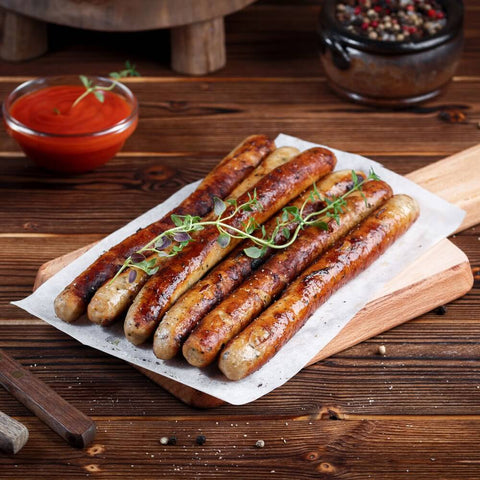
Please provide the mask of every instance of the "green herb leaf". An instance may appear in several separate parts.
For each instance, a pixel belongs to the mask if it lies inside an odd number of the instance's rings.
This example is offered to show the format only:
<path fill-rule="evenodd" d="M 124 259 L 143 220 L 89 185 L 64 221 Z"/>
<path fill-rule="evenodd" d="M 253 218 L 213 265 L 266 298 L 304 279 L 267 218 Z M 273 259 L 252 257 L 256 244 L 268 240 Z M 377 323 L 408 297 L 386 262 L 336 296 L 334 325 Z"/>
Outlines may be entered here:
<path fill-rule="evenodd" d="M 326 222 L 322 221 L 318 221 L 311 224 L 311 225 L 326 231 L 330 230 L 329 229 L 328 225 Z"/>
<path fill-rule="evenodd" d="M 309 226 L 314 226 L 323 230 L 329 230 L 330 219 L 335 220 L 339 225 L 341 217 L 347 206 L 346 197 L 358 190 L 366 202 L 366 197 L 361 188 L 367 180 L 380 178 L 371 170 L 368 179 L 361 178 L 352 170 L 352 180 L 355 185 L 350 190 L 339 196 L 329 198 L 322 195 L 314 185 L 313 192 L 300 207 L 292 205 L 283 208 L 281 214 L 277 216 L 275 221 L 276 225 L 272 232 L 268 235 L 265 227 L 259 225 L 253 215 L 247 219 L 238 228 L 231 221 L 240 211 L 253 211 L 255 207 L 260 207 L 255 191 L 248 194 L 248 201 L 238 206 L 235 199 L 222 200 L 218 198 L 214 199 L 214 208 L 217 218 L 204 220 L 198 216 L 184 215 L 170 215 L 175 227 L 163 232 L 130 258 L 125 261 L 117 274 L 118 275 L 131 265 L 134 260 L 143 260 L 138 264 L 133 265 L 151 274 L 158 270 L 156 259 L 163 256 L 174 256 L 183 250 L 192 239 L 187 232 L 202 230 L 205 226 L 215 225 L 219 232 L 217 243 L 224 248 L 230 244 L 232 238 L 239 239 L 249 239 L 251 246 L 244 249 L 244 254 L 251 258 L 259 258 L 270 249 L 279 249 L 287 247 L 293 243 L 302 229 Z M 304 215 L 304 208 L 307 202 L 317 199 L 322 202 L 318 205 L 318 210 Z M 167 251 L 161 251 L 174 238 L 178 243 L 174 245 Z M 226 217 L 221 217 L 228 205 L 234 207 Z M 148 252 L 156 254 L 153 259 L 147 260 L 145 254 Z M 260 228 L 260 235 L 254 235 L 255 231 Z"/>
<path fill-rule="evenodd" d="M 372 167 L 369 172 L 368 179 L 371 180 L 380 180 L 380 178 L 375 172 Z"/>
<path fill-rule="evenodd" d="M 89 78 L 84 75 L 79 75 L 79 77 L 82 83 L 87 89 L 90 88 L 92 81 L 88 79 Z"/>
<path fill-rule="evenodd" d="M 229 245 L 231 237 L 226 233 L 221 233 L 217 239 L 217 243 L 219 244 L 221 248 L 225 248 Z"/>
<path fill-rule="evenodd" d="M 221 217 L 221 216 L 224 212 L 226 209 L 226 205 L 221 198 L 215 197 L 213 199 L 213 206 L 214 212 L 217 217 Z"/>
<path fill-rule="evenodd" d="M 358 183 L 358 177 L 355 171 L 356 170 L 351 170 L 351 173 L 352 179 L 354 183 L 354 185 L 358 185 L 359 181 Z"/>
<path fill-rule="evenodd" d="M 103 103 L 105 99 L 104 94 L 104 92 L 98 90 L 94 90 L 93 92 L 95 97 L 102 103 Z"/>
<path fill-rule="evenodd" d="M 183 219 L 181 216 L 174 214 L 172 214 L 170 218 L 176 227 L 181 227 L 183 224 Z"/>
<path fill-rule="evenodd" d="M 262 248 L 260 248 L 252 246 L 244 249 L 244 253 L 250 258 L 254 258 L 255 259 L 260 257 L 263 255 L 264 251 Z"/>

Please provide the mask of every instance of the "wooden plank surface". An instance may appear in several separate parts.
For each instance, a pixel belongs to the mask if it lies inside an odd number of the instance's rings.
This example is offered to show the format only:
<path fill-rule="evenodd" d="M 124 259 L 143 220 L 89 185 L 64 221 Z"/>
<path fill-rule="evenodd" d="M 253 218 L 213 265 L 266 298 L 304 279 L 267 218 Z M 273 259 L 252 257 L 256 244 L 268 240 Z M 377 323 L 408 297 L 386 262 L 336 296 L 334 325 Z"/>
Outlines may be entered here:
<path fill-rule="evenodd" d="M 326 87 L 316 51 L 315 26 L 319 3 L 315 0 L 262 0 L 226 19 L 228 66 L 211 77 L 185 78 L 169 71 L 167 32 L 119 35 L 98 34 L 55 27 L 49 27 L 50 53 L 29 63 L 10 64 L 0 61 L 0 97 L 25 76 L 64 73 L 98 74 L 117 70 L 127 58 L 137 63 L 139 71 L 148 77 L 131 86 L 140 98 L 142 121 L 121 156 L 100 170 L 81 177 L 54 176 L 32 167 L 2 130 L 0 137 L 0 346 L 77 407 L 94 418 L 99 426 L 96 449 L 78 451 L 70 448 L 6 392 L 0 390 L 0 409 L 24 423 L 30 430 L 30 442 L 15 456 L 0 454 L 1 479 L 76 478 L 277 478 L 406 479 L 473 479 L 479 477 L 480 412 L 480 227 L 474 226 L 451 239 L 470 259 L 476 280 L 472 292 L 450 304 L 443 316 L 432 312 L 305 369 L 288 384 L 252 404 L 241 407 L 226 406 L 210 411 L 198 411 L 183 405 L 128 365 L 81 345 L 7 303 L 30 293 L 37 268 L 45 261 L 96 240 L 162 200 L 184 184 L 200 178 L 237 140 L 255 130 L 275 134 L 281 131 L 367 155 L 404 174 L 480 142 L 480 7 L 475 0 L 465 0 L 465 50 L 457 74 L 446 95 L 426 105 L 434 110 L 378 111 L 339 101 Z M 466 124 L 448 124 L 438 119 L 438 110 L 457 105 L 468 115 Z M 159 437 L 178 434 L 177 448 L 160 446 Z M 205 433 L 208 442 L 200 448 L 193 440 L 200 433 Z M 251 446 L 259 438 L 266 440 L 264 450 Z M 386 345 L 386 356 L 377 355 L 379 345 Z"/>

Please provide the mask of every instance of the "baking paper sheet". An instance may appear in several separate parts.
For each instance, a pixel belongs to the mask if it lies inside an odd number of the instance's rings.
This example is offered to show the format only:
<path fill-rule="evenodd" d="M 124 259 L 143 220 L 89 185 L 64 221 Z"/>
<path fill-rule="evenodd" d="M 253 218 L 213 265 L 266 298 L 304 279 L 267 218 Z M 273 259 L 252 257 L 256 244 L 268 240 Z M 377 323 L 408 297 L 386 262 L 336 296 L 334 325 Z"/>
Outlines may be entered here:
<path fill-rule="evenodd" d="M 395 193 L 409 194 L 419 202 L 421 213 L 419 218 L 412 228 L 369 268 L 331 297 L 310 319 L 306 324 L 274 358 L 258 371 L 245 379 L 235 382 L 225 379 L 215 366 L 204 370 L 192 367 L 182 360 L 164 361 L 157 359 L 152 352 L 150 344 L 136 348 L 123 337 L 123 322 L 111 328 L 103 328 L 83 318 L 74 324 L 67 324 L 56 317 L 53 306 L 54 299 L 71 281 L 104 251 L 141 227 L 145 226 L 164 215 L 195 189 L 199 182 L 186 186 L 162 204 L 152 209 L 110 235 L 46 282 L 31 295 L 20 301 L 13 303 L 85 344 L 175 380 L 230 403 L 239 405 L 253 401 L 285 383 L 306 365 L 375 295 L 391 279 L 432 246 L 456 230 L 463 220 L 465 212 L 379 164 L 361 156 L 331 149 L 336 154 L 338 161 L 336 169 L 357 169 L 367 172 L 373 167 L 376 173 L 393 187 Z M 316 145 L 296 138 L 281 134 L 275 141 L 277 146 L 295 146 L 302 151 Z"/>

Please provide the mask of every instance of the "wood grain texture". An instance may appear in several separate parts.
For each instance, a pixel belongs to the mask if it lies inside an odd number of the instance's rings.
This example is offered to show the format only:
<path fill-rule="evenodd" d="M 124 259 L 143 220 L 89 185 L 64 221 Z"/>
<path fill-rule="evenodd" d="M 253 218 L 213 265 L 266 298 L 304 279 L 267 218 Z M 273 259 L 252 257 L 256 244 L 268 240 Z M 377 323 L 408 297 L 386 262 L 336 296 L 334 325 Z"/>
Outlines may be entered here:
<path fill-rule="evenodd" d="M 3 11 L 0 20 L 3 24 L 1 41 L 0 46 L 0 56 L 3 60 L 10 61 L 20 61 L 29 60 L 44 54 L 47 50 L 47 27 L 45 23 L 10 11 Z"/>
<path fill-rule="evenodd" d="M 214 2 L 207 0 L 139 0 L 134 4 L 129 0 L 4 0 L 0 0 L 0 7 L 46 22 L 86 29 L 105 31 L 131 31 L 148 30 L 195 23 L 230 14 L 250 4 L 254 0 L 218 0 Z"/>
<path fill-rule="evenodd" d="M 421 480 L 467 478 L 476 478 L 480 456 L 475 440 L 480 424 L 479 418 L 395 418 L 390 420 L 379 418 L 353 418 L 348 421 L 334 421 L 326 411 L 319 418 L 303 416 L 273 420 L 199 420 L 167 419 L 98 419 L 99 435 L 97 442 L 88 449 L 75 455 L 57 441 L 48 439 L 48 434 L 39 422 L 30 419 L 27 424 L 31 432 L 31 442 L 14 458 L 0 457 L 1 474 L 5 480 L 21 478 L 27 480 L 39 478 L 32 470 L 49 471 L 49 479 L 96 477 L 101 479 L 164 478 L 187 479 L 222 478 L 263 480 L 267 478 L 296 479 L 302 480 L 322 478 L 351 479 L 381 478 L 387 480 L 403 480 L 409 476 Z M 159 438 L 176 436 L 177 445 L 160 445 Z M 204 446 L 196 446 L 195 439 L 200 433 L 207 437 Z M 254 446 L 258 439 L 264 439 L 265 447 L 261 449 Z M 129 438 L 131 442 L 127 453 L 123 438 Z M 37 448 L 45 452 L 38 458 Z"/>
<path fill-rule="evenodd" d="M 15 454 L 18 453 L 28 440 L 29 433 L 27 428 L 21 423 L 0 411 L 0 451 L 11 454 Z"/>
<path fill-rule="evenodd" d="M 213 75 L 224 76 L 234 79 L 240 77 L 291 77 L 302 78 L 323 76 L 318 55 L 318 42 L 315 32 L 320 6 L 319 0 L 276 0 L 272 2 L 263 0 L 231 15 L 226 18 L 227 48 L 229 59 L 227 68 Z M 169 38 L 168 31 L 141 32 L 127 35 L 74 30 L 63 27 L 50 26 L 50 53 L 32 63 L 8 66 L 8 70 L 0 69 L 10 75 L 47 75 L 53 70 L 59 73 L 80 73 L 78 66 L 82 64 L 82 74 L 96 74 L 117 71 L 127 58 L 136 61 L 143 75 L 171 76 L 169 52 Z M 480 75 L 480 65 L 478 61 L 480 32 L 480 8 L 476 0 L 466 0 L 465 31 L 466 40 L 463 54 L 457 73 L 460 77 Z M 93 49 L 97 55 L 89 54 Z"/>
<path fill-rule="evenodd" d="M 321 143 L 346 151 L 357 151 L 359 146 L 371 155 L 379 155 L 387 151 L 403 155 L 440 153 L 445 156 L 459 152 L 480 142 L 480 130 L 476 127 L 480 120 L 478 90 L 478 81 L 454 82 L 443 97 L 431 102 L 428 110 L 414 109 L 393 113 L 387 110 L 375 110 L 340 102 L 324 82 L 273 81 L 257 82 L 217 82 L 207 79 L 177 84 L 174 79 L 168 82 L 128 82 L 139 101 L 141 114 L 138 129 L 126 142 L 123 152 L 159 152 L 163 153 L 196 152 L 225 152 L 252 131 L 249 121 L 255 118 L 255 131 L 275 137 L 282 131 L 317 143 Z M 468 115 L 465 123 L 449 124 L 439 119 L 440 111 L 454 107 Z M 20 152 L 13 140 L 2 129 L 0 133 L 1 151 Z M 0 83 L 0 96 L 6 95 L 13 85 Z M 292 91 L 301 93 L 292 96 Z M 104 170 L 98 169 L 97 176 Z"/>
<path fill-rule="evenodd" d="M 314 416 L 327 407 L 343 417 L 354 415 L 410 416 L 427 415 L 480 415 L 478 396 L 480 357 L 480 321 L 458 322 L 454 303 L 449 305 L 447 314 L 441 317 L 432 312 L 305 369 L 286 384 L 263 398 L 242 407 L 225 405 L 216 409 L 197 411 L 182 403 L 124 362 L 84 346 L 48 325 L 28 325 L 29 338 L 18 338 L 18 325 L 2 324 L 2 348 L 15 354 L 18 361 L 53 388 L 64 398 L 90 416 L 154 417 L 219 418 L 235 419 L 280 418 L 302 415 Z M 0 400 L 2 408 L 14 416 L 28 416 L 28 410 L 0 389 Z M 377 349 L 381 345 L 386 346 L 386 356 L 380 356 Z"/>
<path fill-rule="evenodd" d="M 176 72 L 193 75 L 204 75 L 224 67 L 226 62 L 225 36 L 224 21 L 223 17 L 216 18 L 172 28 L 171 33 L 172 69 Z"/>
<path fill-rule="evenodd" d="M 54 431 L 71 445 L 78 448 L 83 448 L 93 441 L 96 431 L 94 422 L 84 414 L 71 405 L 49 387 L 0 349 L 0 384 Z"/>
<path fill-rule="evenodd" d="M 478 478 L 480 351 L 480 227 L 474 226 L 450 238 L 468 256 L 476 282 L 471 292 L 447 305 L 444 315 L 431 312 L 304 369 L 292 381 L 263 398 L 242 407 L 227 406 L 200 411 L 184 405 L 126 363 L 86 347 L 8 303 L 30 293 L 38 267 L 46 261 L 97 240 L 163 200 L 185 184 L 201 178 L 238 139 L 254 130 L 276 135 L 280 130 L 369 156 L 404 175 L 480 142 L 480 7 L 475 0 L 465 0 L 465 49 L 454 81 L 440 100 L 427 103 L 424 109 L 396 112 L 363 108 L 341 101 L 327 89 L 318 57 L 315 29 L 319 7 L 318 0 L 261 0 L 226 18 L 227 66 L 209 77 L 186 77 L 170 72 L 170 33 L 164 30 L 124 34 L 94 32 L 49 25 L 49 54 L 21 64 L 0 61 L 0 97 L 28 77 L 66 73 L 103 74 L 119 69 L 129 58 L 145 77 L 128 83 L 140 99 L 142 122 L 120 156 L 95 172 L 79 177 L 53 176 L 34 167 L 0 128 L 0 346 L 76 407 L 94 418 L 98 426 L 97 440 L 91 449 L 73 450 L 7 392 L 0 388 L 0 408 L 26 425 L 32 434 L 28 443 L 16 456 L 0 455 L 0 477 L 7 480 L 49 478 L 212 478 L 399 479 L 411 478 L 454 480 Z M 438 119 L 438 112 L 444 108 L 457 108 L 468 115 L 464 124 L 449 124 Z M 162 447 L 159 437 L 178 434 L 178 449 Z M 202 448 L 193 443 L 199 433 L 205 433 L 208 441 Z M 264 450 L 251 447 L 259 437 L 267 441 Z M 317 452 L 317 461 L 304 461 L 305 452 Z M 335 467 L 322 471 L 318 466 L 324 462 Z M 384 356 L 377 354 L 380 344 L 387 348 Z M 363 424 L 375 427 L 373 432 L 360 429 Z"/>
<path fill-rule="evenodd" d="M 446 200 L 462 208 L 467 214 L 462 224 L 457 231 L 461 231 L 476 224 L 480 223 L 480 177 L 476 175 L 479 170 L 478 166 L 480 161 L 480 144 L 479 144 L 433 164 L 424 167 L 420 170 L 409 173 L 406 177 L 421 185 L 428 190 L 434 192 Z"/>

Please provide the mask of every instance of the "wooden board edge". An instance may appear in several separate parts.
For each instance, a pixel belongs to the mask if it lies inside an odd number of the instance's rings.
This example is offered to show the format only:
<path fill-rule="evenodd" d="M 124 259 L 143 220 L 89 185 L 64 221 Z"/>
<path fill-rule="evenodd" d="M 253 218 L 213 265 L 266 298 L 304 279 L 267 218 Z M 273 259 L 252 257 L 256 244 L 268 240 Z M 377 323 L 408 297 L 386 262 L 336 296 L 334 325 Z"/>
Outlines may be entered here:
<path fill-rule="evenodd" d="M 99 242 L 94 242 L 92 243 L 46 262 L 40 266 L 37 272 L 34 282 L 32 290 L 34 291 L 47 280 L 61 269 L 72 262 L 85 253 L 91 248 Z"/>
<path fill-rule="evenodd" d="M 224 401 L 205 393 L 166 377 L 141 367 L 133 365 L 131 365 L 155 383 L 160 386 L 174 396 L 190 406 L 197 408 L 206 409 L 218 407 L 226 403 Z"/>
<path fill-rule="evenodd" d="M 406 322 L 440 305 L 452 301 L 468 292 L 473 284 L 473 276 L 468 259 L 465 254 L 448 240 L 443 240 L 453 249 L 458 252 L 458 262 L 445 270 L 426 277 L 412 285 L 407 286 L 382 296 L 368 303 L 307 365 L 313 364 L 330 356 Z M 218 407 L 226 402 L 156 373 L 137 366 L 133 366 L 143 374 L 177 398 L 192 407 L 207 409 Z M 35 280 L 34 289 L 43 283 L 61 268 L 91 248 L 96 242 L 45 263 L 39 269 Z M 399 302 L 406 307 L 388 321 L 380 324 L 372 330 L 368 317 L 379 318 L 392 310 L 392 302 Z M 432 300 L 426 302 L 426 297 Z"/>
<path fill-rule="evenodd" d="M 471 290 L 474 280 L 469 261 L 467 259 L 461 263 L 451 267 L 440 274 L 430 276 L 416 283 L 385 296 L 376 299 L 369 303 L 338 333 L 336 337 L 307 364 L 310 365 L 402 324 L 433 309 L 432 304 L 437 306 L 448 303 L 464 295 Z M 395 316 L 389 316 L 389 313 L 393 312 L 392 301 L 400 303 L 405 306 L 401 311 L 395 310 Z M 372 324 L 366 320 L 372 318 L 387 318 L 386 322 L 380 323 L 372 329 Z M 427 295 L 430 300 L 429 302 L 424 301 Z M 365 326 L 368 322 L 369 326 L 368 332 Z"/>

